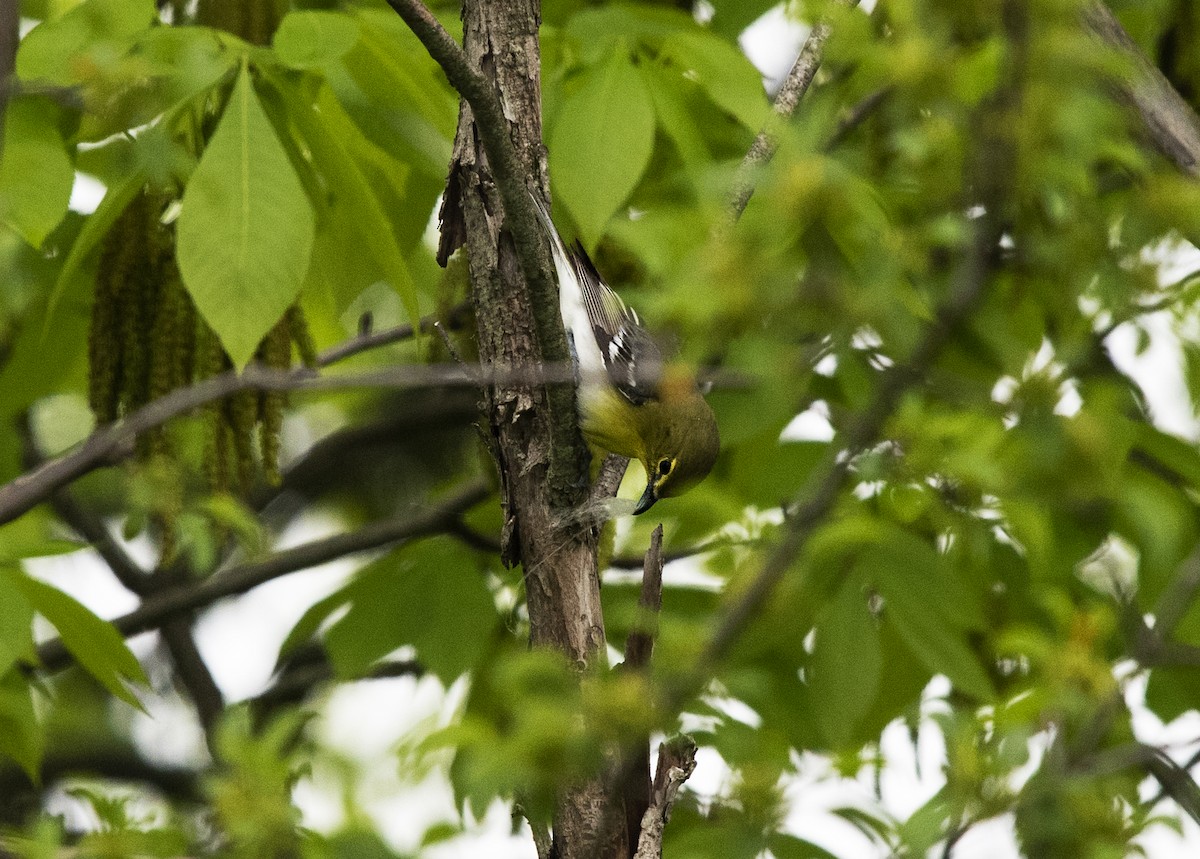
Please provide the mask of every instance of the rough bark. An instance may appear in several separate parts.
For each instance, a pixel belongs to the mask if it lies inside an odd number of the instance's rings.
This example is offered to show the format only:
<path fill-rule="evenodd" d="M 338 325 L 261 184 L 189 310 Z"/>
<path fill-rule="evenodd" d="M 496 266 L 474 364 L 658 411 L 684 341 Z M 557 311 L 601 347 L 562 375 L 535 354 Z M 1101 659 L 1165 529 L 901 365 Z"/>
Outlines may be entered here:
<path fill-rule="evenodd" d="M 1120 98 L 1134 109 L 1141 117 L 1149 137 L 1155 147 L 1184 173 L 1194 176 L 1200 175 L 1200 119 L 1159 70 L 1141 51 L 1124 30 L 1111 11 L 1101 2 L 1089 4 L 1084 14 L 1085 25 L 1099 39 L 1124 53 L 1130 62 L 1129 75 L 1119 92 Z"/>
<path fill-rule="evenodd" d="M 554 445 L 577 446 L 579 440 L 554 438 L 546 387 L 497 386 L 484 395 L 493 451 L 501 472 L 505 518 L 502 553 L 507 562 L 523 564 L 533 645 L 557 649 L 581 670 L 603 665 L 605 640 L 596 558 L 598 531 L 593 523 L 579 522 L 554 505 L 547 476 Z M 484 364 L 507 366 L 537 365 L 542 359 L 533 299 L 522 275 L 512 238 L 505 228 L 505 212 L 470 110 L 464 99 L 442 215 L 442 257 L 446 258 L 461 244 L 467 249 L 477 321 L 480 358 Z M 539 57 L 537 43 L 540 8 L 536 0 L 515 0 L 503 3 L 469 0 L 464 3 L 464 47 L 469 64 L 496 86 L 516 151 L 526 170 L 528 188 L 543 195 L 546 184 L 545 150 L 541 140 Z M 609 803 L 599 780 L 567 787 L 558 801 L 553 826 L 553 854 L 560 859 L 598 856 L 594 841 Z M 586 485 L 586 463 L 577 464 L 581 494 Z"/>

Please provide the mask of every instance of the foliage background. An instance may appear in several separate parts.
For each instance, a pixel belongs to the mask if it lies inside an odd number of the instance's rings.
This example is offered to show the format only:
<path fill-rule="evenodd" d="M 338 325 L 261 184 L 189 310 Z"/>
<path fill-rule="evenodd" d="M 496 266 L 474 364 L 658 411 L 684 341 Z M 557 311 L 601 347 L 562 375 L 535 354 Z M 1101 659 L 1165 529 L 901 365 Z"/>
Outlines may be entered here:
<path fill-rule="evenodd" d="M 1157 813 L 1200 814 L 1195 786 L 1180 770 L 1197 744 L 1196 498 L 1200 469 L 1194 434 L 1165 433 L 1116 346 L 1167 331 L 1194 409 L 1198 380 L 1193 278 L 1161 270 L 1195 239 L 1196 184 L 1152 148 L 1114 91 L 1133 76 L 1129 57 L 1089 35 L 1073 2 L 795 4 L 791 16 L 831 22 L 824 65 L 736 229 L 721 233 L 734 171 L 771 111 L 759 74 L 736 47 L 736 36 L 770 4 L 588 4 L 547 2 L 542 36 L 545 133 L 557 212 L 651 325 L 677 343 L 682 359 L 744 373 L 752 385 L 713 392 L 726 450 L 713 477 L 692 493 L 614 528 L 614 559 L 634 564 L 662 520 L 667 552 L 697 556 L 668 576 L 652 674 L 603 676 L 581 687 L 557 661 L 527 650 L 521 574 L 500 565 L 493 470 L 473 431 L 475 394 L 452 386 L 294 394 L 283 428 L 284 482 L 235 495 L 206 488 L 199 417 L 173 427 L 173 458 L 99 470 L 0 529 L 0 745 L 5 851 L 42 857 L 73 841 L 88 855 L 356 856 L 466 850 L 476 814 L 501 822 L 514 794 L 535 818 L 566 781 L 596 765 L 605 741 L 681 725 L 648 705 L 698 658 L 707 636 L 792 526 L 782 515 L 855 439 L 853 467 L 767 603 L 684 709 L 712 789 L 686 793 L 668 829 L 668 855 L 824 856 L 810 820 L 787 813 L 806 779 L 880 781 L 904 734 L 945 748 L 940 787 L 918 808 L 869 800 L 834 811 L 859 836 L 820 842 L 835 855 L 984 853 L 971 828 L 994 819 L 1012 823 L 1023 856 L 1126 856 L 1158 822 Z M 183 286 L 235 366 L 244 366 L 287 308 L 298 302 L 321 349 L 354 337 L 365 314 L 379 331 L 437 313 L 470 357 L 463 267 L 437 268 L 429 227 L 448 163 L 458 100 L 424 49 L 390 9 L 372 2 L 260 4 L 281 23 L 256 44 L 215 28 L 161 26 L 188 13 L 175 4 L 93 0 L 20 4 L 24 32 L 8 94 L 0 178 L 4 272 L 0 315 L 0 474 L 6 481 L 87 437 L 88 329 L 100 252 L 121 211 L 148 188 L 162 194 Z M 173 615 L 160 640 L 134 647 L 54 586 L 100 605 L 76 580 L 85 542 L 146 602 L 276 560 L 284 549 L 383 522 L 402 530 L 429 509 L 437 515 L 420 534 L 356 545 L 366 565 L 293 575 L 205 616 Z M 456 797 L 441 823 L 389 847 L 380 836 L 371 770 L 345 753 L 338 724 L 405 727 L 398 747 L 373 751 L 412 785 L 448 778 Z M 1112 4 L 1131 36 L 1186 99 L 1196 94 L 1192 3 Z M 244 626 L 267 626 L 304 575 L 312 608 L 294 622 L 267 688 L 221 688 L 208 668 L 224 650 L 254 660 Z M 434 336 L 367 351 L 328 369 L 330 375 L 444 359 Z M 194 712 L 202 740 L 174 758 L 156 753 L 143 709 Z M 614 572 L 603 586 L 609 641 L 618 647 L 635 622 L 636 583 Z M 86 218 L 67 207 L 79 172 L 108 189 Z M 317 790 L 339 797 L 319 835 L 296 828 Z M 959 302 L 963 310 L 909 375 L 941 311 Z M 883 391 L 892 393 L 878 438 L 856 436 Z M 378 692 L 357 691 L 370 674 L 425 675 Z M 46 795 L 61 810 L 63 783 L 75 796 L 66 819 L 36 812 Z M 435 699 L 427 721 L 406 725 L 409 697 Z M 178 555 L 161 558 L 164 516 L 178 524 Z M 50 624 L 64 646 L 42 645 L 37 672 L 33 632 Z M 434 7 L 453 32 L 458 10 Z"/>

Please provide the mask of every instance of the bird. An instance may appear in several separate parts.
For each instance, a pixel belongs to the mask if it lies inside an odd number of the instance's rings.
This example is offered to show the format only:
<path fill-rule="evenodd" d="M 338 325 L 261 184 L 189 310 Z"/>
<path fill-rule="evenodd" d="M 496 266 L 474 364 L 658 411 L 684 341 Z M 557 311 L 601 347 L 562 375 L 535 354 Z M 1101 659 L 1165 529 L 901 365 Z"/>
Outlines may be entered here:
<path fill-rule="evenodd" d="M 720 444 L 716 417 L 700 391 L 693 373 L 680 366 L 664 363 L 660 349 L 637 315 L 603 279 L 579 241 L 567 247 L 542 200 L 531 194 L 540 220 L 548 236 L 553 264 L 557 275 L 561 315 L 575 368 L 580 428 L 592 447 L 642 462 L 648 481 L 633 511 L 636 516 L 650 509 L 660 499 L 681 494 L 708 476 L 719 454 Z"/>

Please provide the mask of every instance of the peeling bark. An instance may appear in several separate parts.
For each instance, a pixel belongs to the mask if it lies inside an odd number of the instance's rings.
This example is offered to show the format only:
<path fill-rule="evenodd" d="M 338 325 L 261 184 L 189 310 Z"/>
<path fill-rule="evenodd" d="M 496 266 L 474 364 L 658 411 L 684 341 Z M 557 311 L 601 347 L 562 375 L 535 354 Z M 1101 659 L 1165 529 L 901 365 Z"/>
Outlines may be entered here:
<path fill-rule="evenodd" d="M 508 564 L 523 564 L 533 645 L 561 651 L 581 671 L 605 666 L 605 638 L 596 559 L 599 529 L 594 523 L 576 521 L 554 505 L 548 474 L 552 451 L 584 447 L 578 438 L 555 439 L 546 387 L 495 387 L 484 394 L 487 423 L 502 479 L 504 514 L 502 556 Z M 477 320 L 479 354 L 484 365 L 516 366 L 537 365 L 542 359 L 533 298 L 522 275 L 512 238 L 506 230 L 504 209 L 469 107 L 463 100 L 443 209 L 439 258 L 443 263 L 461 245 L 467 251 Z M 496 86 L 518 157 L 527 169 L 527 188 L 544 196 L 547 182 L 541 131 L 538 31 L 541 11 L 536 0 L 499 3 L 471 0 L 464 3 L 464 47 L 468 63 Z M 595 843 L 609 804 L 601 779 L 565 788 L 558 801 L 553 824 L 552 855 L 561 859 L 598 856 Z M 580 501 L 587 496 L 587 462 L 579 461 L 577 467 Z"/>

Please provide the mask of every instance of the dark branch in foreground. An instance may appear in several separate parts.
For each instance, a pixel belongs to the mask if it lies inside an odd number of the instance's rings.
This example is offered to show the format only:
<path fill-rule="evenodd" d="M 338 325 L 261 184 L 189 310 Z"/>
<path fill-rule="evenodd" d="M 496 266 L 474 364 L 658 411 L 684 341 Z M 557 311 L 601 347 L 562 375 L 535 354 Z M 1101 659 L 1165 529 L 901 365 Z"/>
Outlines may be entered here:
<path fill-rule="evenodd" d="M 209 605 L 224 597 L 243 593 L 273 579 L 355 553 L 374 549 L 402 541 L 442 532 L 467 509 L 487 497 L 490 490 L 481 482 L 475 482 L 437 506 L 426 511 L 368 524 L 354 531 L 311 542 L 276 553 L 260 561 L 232 566 L 203 581 L 154 595 L 133 611 L 114 620 L 113 625 L 126 637 L 159 627 L 169 617 Z M 47 670 L 54 671 L 69 665 L 72 658 L 60 639 L 55 638 L 38 647 L 39 660 Z"/>

